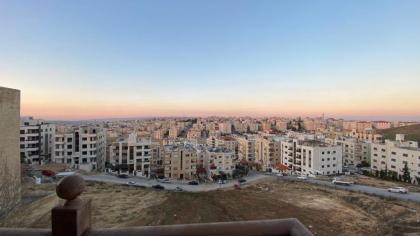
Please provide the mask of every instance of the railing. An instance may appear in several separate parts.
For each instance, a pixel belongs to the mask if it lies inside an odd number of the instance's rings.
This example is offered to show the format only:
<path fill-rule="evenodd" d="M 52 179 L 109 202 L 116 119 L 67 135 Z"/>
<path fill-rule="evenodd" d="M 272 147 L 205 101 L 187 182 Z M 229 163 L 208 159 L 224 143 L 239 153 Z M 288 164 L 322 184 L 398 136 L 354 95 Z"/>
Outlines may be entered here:
<path fill-rule="evenodd" d="M 91 229 L 91 201 L 77 198 L 83 192 L 85 184 L 83 178 L 77 175 L 72 175 L 62 179 L 58 185 L 56 191 L 58 196 L 66 201 L 63 205 L 59 205 L 53 208 L 51 216 L 52 224 L 52 229 L 8 228 L 0 228 L 0 235 L 3 236 L 199 236 L 211 236 L 215 235 L 222 236 L 303 236 L 312 236 L 311 232 L 301 223 L 296 219 L 293 218 L 287 219 L 262 220 L 195 224 L 156 226 L 135 227 L 127 228 Z"/>

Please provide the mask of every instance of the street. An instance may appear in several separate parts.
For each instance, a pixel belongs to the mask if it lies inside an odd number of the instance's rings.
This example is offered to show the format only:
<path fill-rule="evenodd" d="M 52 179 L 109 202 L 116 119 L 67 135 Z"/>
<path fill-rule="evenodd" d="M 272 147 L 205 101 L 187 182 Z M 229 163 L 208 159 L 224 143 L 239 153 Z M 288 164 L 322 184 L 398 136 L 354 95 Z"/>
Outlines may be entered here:
<path fill-rule="evenodd" d="M 239 182 L 236 180 L 228 180 L 225 184 L 207 183 L 196 185 L 188 185 L 188 181 L 172 181 L 169 183 L 165 183 L 152 179 L 137 177 L 119 178 L 113 175 L 107 174 L 101 174 L 99 175 L 83 175 L 83 178 L 88 181 L 92 181 L 103 182 L 128 185 L 126 184 L 130 181 L 134 181 L 136 183 L 131 186 L 151 187 L 158 184 L 164 186 L 166 190 L 176 190 L 177 187 L 181 187 L 184 191 L 193 192 L 197 192 L 210 191 L 225 188 L 230 188 Z M 407 194 L 393 193 L 389 192 L 385 189 L 370 186 L 354 184 L 350 185 L 351 186 L 336 185 L 328 181 L 318 180 L 313 178 L 309 178 L 305 180 L 300 180 L 295 176 L 282 176 L 282 177 L 270 175 L 266 175 L 254 172 L 250 172 L 248 176 L 244 177 L 247 181 L 241 185 L 245 185 L 260 179 L 273 177 L 291 181 L 301 181 L 333 188 L 341 189 L 384 197 L 397 199 L 400 200 L 408 200 L 420 203 L 420 193 L 414 192 L 410 192 Z"/>
<path fill-rule="evenodd" d="M 137 183 L 130 185 L 133 186 L 151 187 L 158 184 L 164 186 L 168 190 L 174 190 L 178 187 L 181 187 L 184 191 L 193 192 L 197 192 L 210 191 L 225 188 L 230 188 L 239 182 L 236 180 L 229 180 L 224 184 L 211 183 L 207 183 L 196 185 L 188 185 L 188 181 L 172 181 L 169 183 L 163 183 L 154 179 L 150 179 L 138 177 L 131 176 L 127 178 L 119 178 L 113 175 L 107 174 L 101 174 L 99 175 L 83 175 L 83 178 L 87 181 L 92 181 L 112 183 L 119 184 L 126 184 L 130 181 L 133 181 Z M 266 178 L 269 176 L 258 174 L 251 173 L 243 178 L 248 180 L 240 185 L 242 185 L 250 183 L 260 179 Z"/>
<path fill-rule="evenodd" d="M 326 186 L 334 188 L 341 189 L 369 194 L 383 197 L 392 198 L 400 200 L 407 200 L 416 202 L 420 202 L 420 193 L 416 192 L 409 192 L 408 194 L 394 193 L 388 192 L 387 189 L 384 189 L 370 186 L 354 184 L 350 185 L 351 186 L 336 185 L 329 181 L 318 180 L 313 178 L 308 178 L 305 180 L 300 180 L 295 176 L 284 176 L 280 177 L 276 177 L 287 180 L 300 181 L 306 182 L 314 184 Z"/>

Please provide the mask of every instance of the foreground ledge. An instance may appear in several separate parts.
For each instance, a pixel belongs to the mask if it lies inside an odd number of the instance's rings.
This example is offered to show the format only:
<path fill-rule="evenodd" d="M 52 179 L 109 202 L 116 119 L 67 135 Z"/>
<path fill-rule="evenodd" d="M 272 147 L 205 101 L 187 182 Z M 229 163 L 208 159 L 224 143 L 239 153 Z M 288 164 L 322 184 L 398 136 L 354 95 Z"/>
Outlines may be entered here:
<path fill-rule="evenodd" d="M 25 229 L 5 228 L 0 228 L 0 235 L 3 236 L 215 236 L 298 236 L 312 236 L 311 232 L 299 221 L 295 218 L 283 219 L 226 222 L 176 225 L 136 227 L 126 228 L 113 228 L 95 229 L 91 228 L 91 200 L 83 200 L 78 197 L 84 192 L 85 184 L 83 178 L 78 175 L 73 175 L 64 178 L 58 185 L 56 192 L 59 197 L 67 201 L 63 204 L 58 205 L 52 209 L 51 216 L 52 229 L 33 229 L 29 228 Z"/>

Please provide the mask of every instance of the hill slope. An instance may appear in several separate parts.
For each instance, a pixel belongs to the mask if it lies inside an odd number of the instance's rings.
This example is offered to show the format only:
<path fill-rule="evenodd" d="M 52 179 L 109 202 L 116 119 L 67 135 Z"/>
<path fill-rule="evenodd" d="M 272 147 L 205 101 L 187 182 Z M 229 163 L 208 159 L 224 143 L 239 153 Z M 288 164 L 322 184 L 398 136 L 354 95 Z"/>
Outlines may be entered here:
<path fill-rule="evenodd" d="M 378 133 L 383 135 L 385 139 L 388 139 L 395 140 L 395 135 L 398 134 L 405 134 L 405 140 L 409 140 L 416 141 L 420 142 L 420 124 L 415 124 L 417 125 L 412 125 L 401 127 L 392 128 L 388 129 L 380 130 L 377 131 Z"/>

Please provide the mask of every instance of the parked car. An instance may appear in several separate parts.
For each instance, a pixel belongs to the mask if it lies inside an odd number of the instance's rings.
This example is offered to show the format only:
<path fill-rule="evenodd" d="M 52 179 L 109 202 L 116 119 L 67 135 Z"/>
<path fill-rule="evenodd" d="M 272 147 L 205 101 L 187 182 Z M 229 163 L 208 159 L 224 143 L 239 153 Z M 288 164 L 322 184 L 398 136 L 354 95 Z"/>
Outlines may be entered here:
<path fill-rule="evenodd" d="M 128 178 L 128 175 L 126 174 L 120 174 L 116 177 L 121 178 Z"/>
<path fill-rule="evenodd" d="M 218 184 L 225 184 L 227 182 L 225 180 L 219 179 L 218 182 Z"/>
<path fill-rule="evenodd" d="M 169 179 L 164 179 L 160 182 L 165 183 L 171 183 Z"/>
<path fill-rule="evenodd" d="M 181 192 L 185 190 L 184 189 L 178 186 L 175 188 L 175 191 Z"/>
<path fill-rule="evenodd" d="M 158 184 L 156 185 L 151 186 L 156 189 L 165 189 L 164 186 Z"/>
<path fill-rule="evenodd" d="M 242 178 L 237 181 L 240 183 L 244 183 L 248 180 Z"/>
<path fill-rule="evenodd" d="M 306 180 L 307 178 L 307 176 L 298 176 L 297 179 L 302 180 Z"/>
<path fill-rule="evenodd" d="M 198 185 L 200 184 L 196 181 L 191 181 L 187 183 L 190 185 Z"/>
<path fill-rule="evenodd" d="M 134 181 L 130 181 L 126 183 L 129 185 L 133 185 L 137 183 Z"/>
<path fill-rule="evenodd" d="M 393 188 L 389 188 L 388 191 L 389 192 L 398 193 L 407 194 L 408 192 L 408 190 L 406 188 L 402 187 L 391 187 Z"/>

